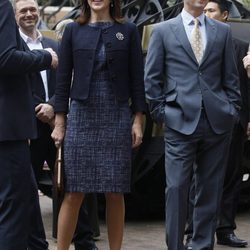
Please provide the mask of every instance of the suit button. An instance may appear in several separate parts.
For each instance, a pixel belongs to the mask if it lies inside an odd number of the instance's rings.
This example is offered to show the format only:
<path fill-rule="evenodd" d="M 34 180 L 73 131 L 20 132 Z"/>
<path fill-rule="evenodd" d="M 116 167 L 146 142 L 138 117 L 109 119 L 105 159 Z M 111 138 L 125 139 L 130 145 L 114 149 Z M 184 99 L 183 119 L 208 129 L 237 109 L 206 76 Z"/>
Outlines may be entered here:
<path fill-rule="evenodd" d="M 202 72 L 200 70 L 199 75 L 202 75 Z"/>
<path fill-rule="evenodd" d="M 109 41 L 106 45 L 107 48 L 111 48 L 112 46 L 112 45 Z"/>

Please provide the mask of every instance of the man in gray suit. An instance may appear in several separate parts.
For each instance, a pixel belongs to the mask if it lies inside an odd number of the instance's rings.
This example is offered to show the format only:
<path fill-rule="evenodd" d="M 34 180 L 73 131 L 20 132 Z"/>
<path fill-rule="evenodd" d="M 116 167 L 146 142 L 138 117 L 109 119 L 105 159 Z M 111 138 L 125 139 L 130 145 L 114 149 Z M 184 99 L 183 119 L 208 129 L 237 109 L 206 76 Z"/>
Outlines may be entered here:
<path fill-rule="evenodd" d="M 239 118 L 239 112 L 241 104 L 239 89 L 238 74 L 234 60 L 232 40 L 230 29 L 228 25 L 210 19 L 204 16 L 203 10 L 208 0 L 184 0 L 184 8 L 181 14 L 170 20 L 156 25 L 152 32 L 147 55 L 145 70 L 145 80 L 146 92 L 152 117 L 156 122 L 165 124 L 165 155 L 166 181 L 167 185 L 166 192 L 166 240 L 169 250 L 180 250 L 184 249 L 183 243 L 184 231 L 187 213 L 187 205 L 190 176 L 194 170 L 195 176 L 194 230 L 192 238 L 193 250 L 204 250 L 213 249 L 216 220 L 221 196 L 226 162 L 233 125 Z M 193 171 L 194 162 L 198 163 Z"/>

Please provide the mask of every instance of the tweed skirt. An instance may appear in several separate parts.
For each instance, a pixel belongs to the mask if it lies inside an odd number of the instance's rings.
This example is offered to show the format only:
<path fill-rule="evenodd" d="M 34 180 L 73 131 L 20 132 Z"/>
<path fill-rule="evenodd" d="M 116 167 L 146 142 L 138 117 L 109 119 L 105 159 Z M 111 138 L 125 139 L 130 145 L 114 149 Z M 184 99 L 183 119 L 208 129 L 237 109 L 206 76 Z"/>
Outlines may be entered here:
<path fill-rule="evenodd" d="M 72 100 L 67 122 L 67 126 L 64 144 L 64 155 L 65 187 L 67 192 L 81 192 L 85 193 L 96 192 L 119 192 L 124 193 L 130 191 L 131 159 L 131 112 L 127 102 L 122 104 L 117 102 L 113 93 L 110 81 L 96 79 L 92 82 L 89 97 L 85 102 Z"/>

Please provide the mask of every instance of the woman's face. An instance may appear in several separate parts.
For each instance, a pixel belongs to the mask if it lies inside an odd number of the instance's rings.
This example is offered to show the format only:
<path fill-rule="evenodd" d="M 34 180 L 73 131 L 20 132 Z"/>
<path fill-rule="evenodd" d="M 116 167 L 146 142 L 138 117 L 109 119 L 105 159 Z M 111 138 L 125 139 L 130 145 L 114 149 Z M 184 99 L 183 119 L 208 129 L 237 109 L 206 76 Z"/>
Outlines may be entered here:
<path fill-rule="evenodd" d="M 108 0 L 88 0 L 88 4 L 89 4 L 91 10 L 97 13 L 97 12 L 101 13 L 102 12 L 103 14 L 103 11 L 109 11 L 110 2 L 112 1 Z"/>

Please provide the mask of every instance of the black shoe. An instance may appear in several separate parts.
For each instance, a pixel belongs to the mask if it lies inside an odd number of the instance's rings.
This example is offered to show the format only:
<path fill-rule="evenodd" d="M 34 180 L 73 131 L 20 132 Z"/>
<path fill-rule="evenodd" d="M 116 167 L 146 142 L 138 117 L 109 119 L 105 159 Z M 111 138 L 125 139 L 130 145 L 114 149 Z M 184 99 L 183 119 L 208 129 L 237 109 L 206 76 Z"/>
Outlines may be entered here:
<path fill-rule="evenodd" d="M 187 238 L 186 241 L 185 246 L 185 250 L 192 250 L 192 238 Z"/>
<path fill-rule="evenodd" d="M 230 232 L 226 233 L 217 233 L 217 244 L 222 245 L 226 245 L 232 247 L 244 247 L 248 245 L 247 241 L 239 239 L 234 233 L 235 232 Z"/>

